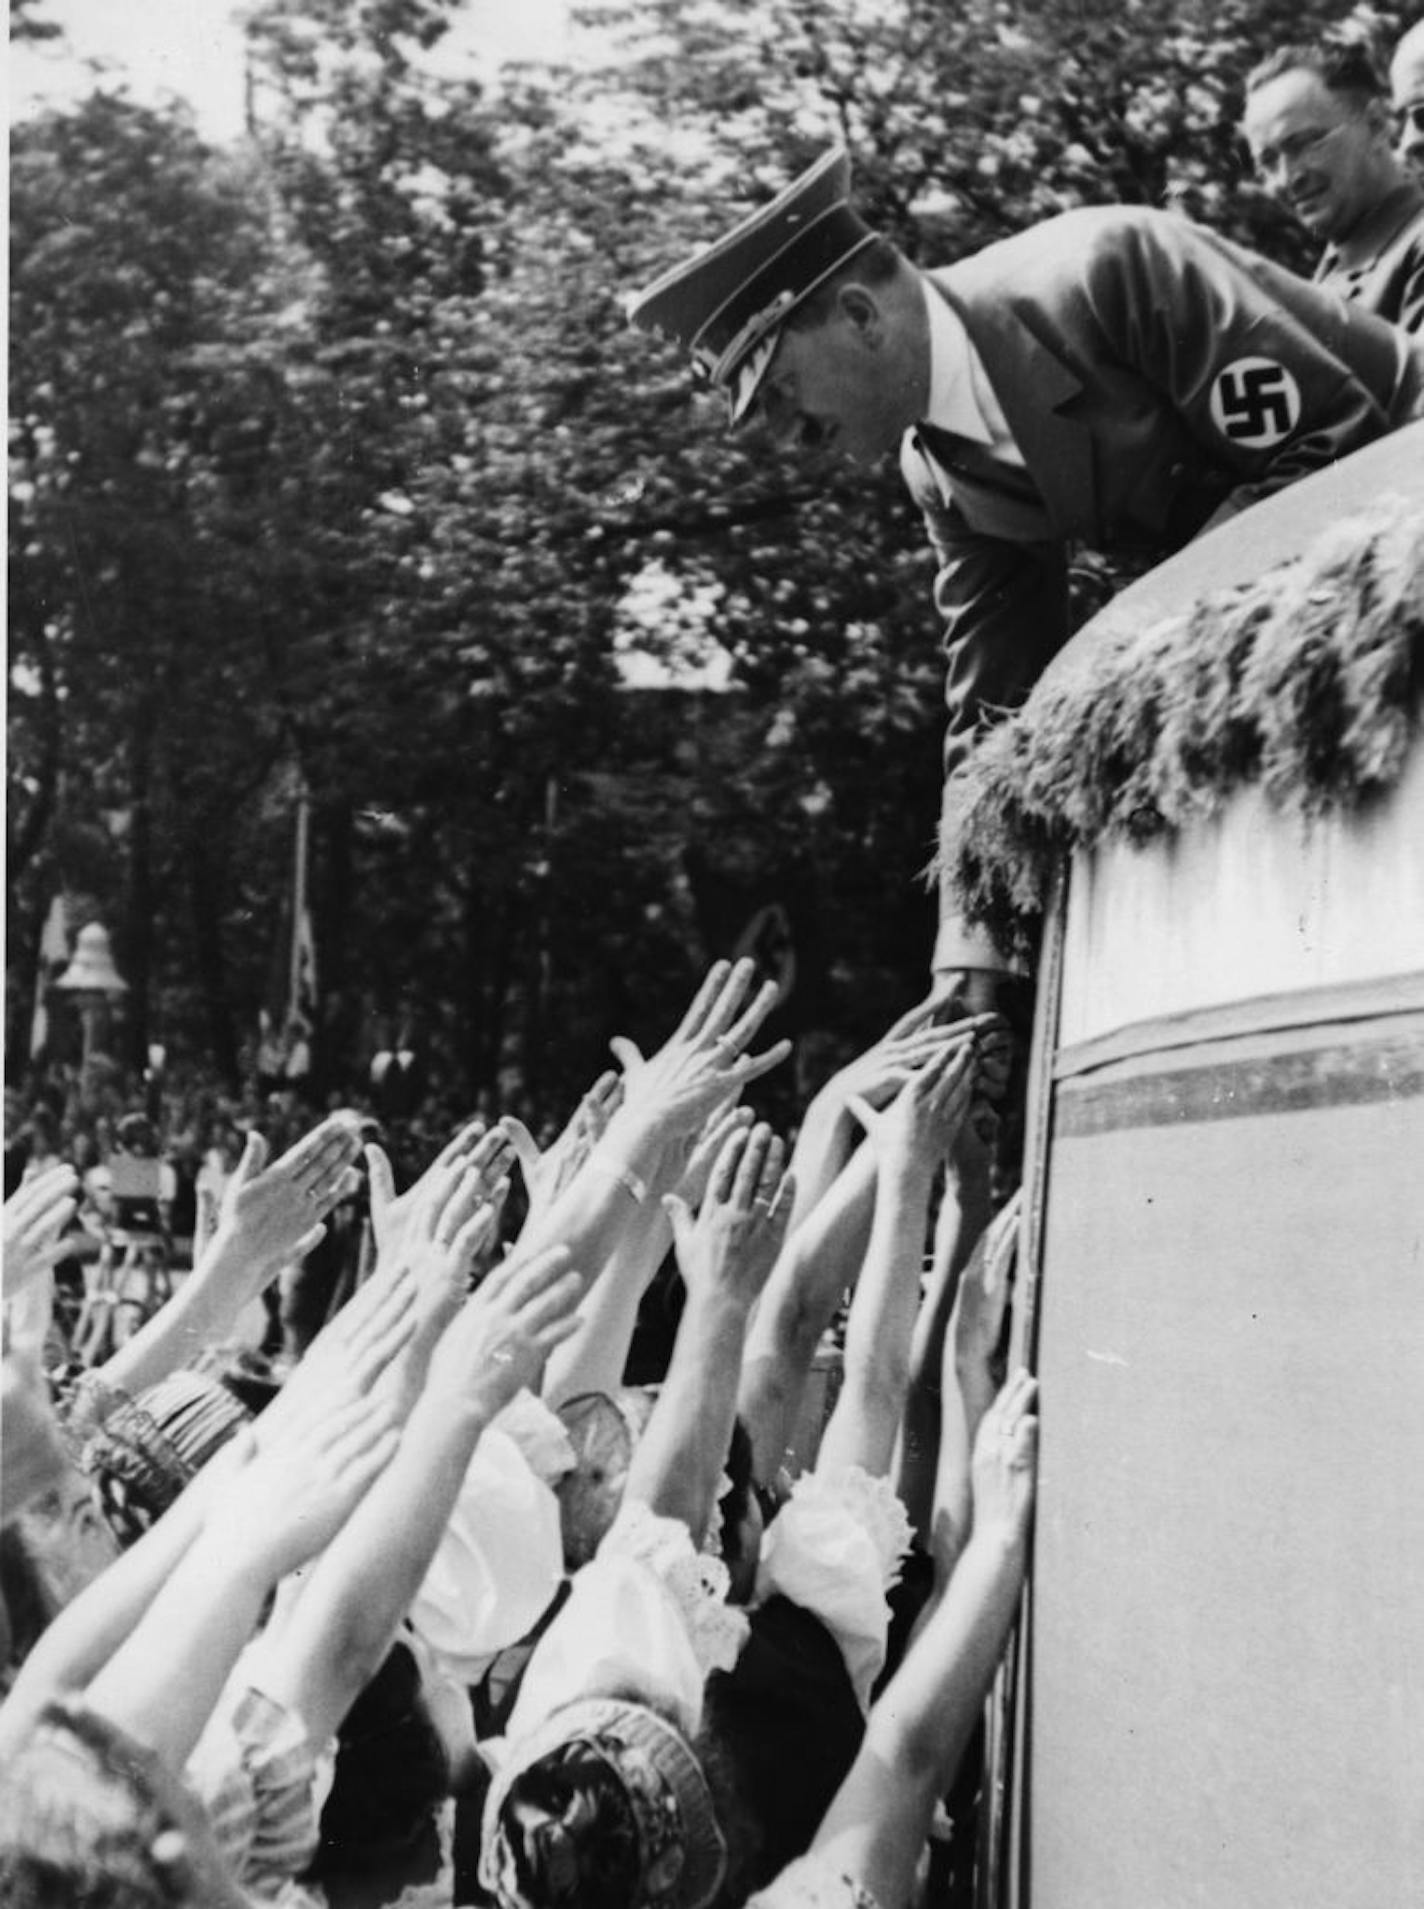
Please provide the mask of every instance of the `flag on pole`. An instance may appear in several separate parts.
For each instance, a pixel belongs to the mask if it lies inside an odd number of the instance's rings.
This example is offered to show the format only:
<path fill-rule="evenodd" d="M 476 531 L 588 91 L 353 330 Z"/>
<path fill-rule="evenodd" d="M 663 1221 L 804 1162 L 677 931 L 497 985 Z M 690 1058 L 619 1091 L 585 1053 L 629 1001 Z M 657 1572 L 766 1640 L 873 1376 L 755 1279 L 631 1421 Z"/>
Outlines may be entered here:
<path fill-rule="evenodd" d="M 298 789 L 294 859 L 291 948 L 287 1010 L 287 1025 L 290 1033 L 300 1023 L 309 1037 L 316 1024 L 318 985 L 315 937 L 308 895 L 309 828 L 309 796 L 303 780 Z"/>
<path fill-rule="evenodd" d="M 318 979 L 316 949 L 311 911 L 304 897 L 298 907 L 293 925 L 292 958 L 287 1015 L 288 1023 L 299 1016 L 310 1027 L 315 1025 L 318 1001 Z"/>
<path fill-rule="evenodd" d="M 50 985 L 67 966 L 70 956 L 66 905 L 63 896 L 57 894 L 52 900 L 41 932 L 29 1052 L 31 1060 L 36 1059 L 47 1046 L 49 1035 L 48 997 Z"/>

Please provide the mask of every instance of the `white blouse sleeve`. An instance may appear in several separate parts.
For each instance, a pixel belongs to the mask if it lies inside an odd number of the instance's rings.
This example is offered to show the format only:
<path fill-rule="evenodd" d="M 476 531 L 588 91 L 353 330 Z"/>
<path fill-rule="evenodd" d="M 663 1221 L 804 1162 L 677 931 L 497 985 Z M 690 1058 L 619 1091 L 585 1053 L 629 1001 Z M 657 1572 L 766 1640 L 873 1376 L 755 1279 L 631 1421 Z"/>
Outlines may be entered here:
<path fill-rule="evenodd" d="M 689 1736 L 701 1726 L 704 1679 L 713 1668 L 731 1668 L 748 1634 L 746 1614 L 725 1604 L 729 1576 L 722 1562 L 697 1552 L 682 1521 L 658 1517 L 639 1502 L 624 1506 L 591 1562 L 575 1576 L 568 1601 L 531 1656 L 509 1724 L 511 1738 L 535 1727 L 561 1706 L 575 1700 L 619 1693 L 663 1711 Z"/>
<path fill-rule="evenodd" d="M 551 1487 L 576 1467 L 577 1457 L 565 1426 L 554 1411 L 525 1387 L 498 1414 L 491 1426 L 513 1441 L 536 1476 Z"/>
<path fill-rule="evenodd" d="M 754 1599 L 758 1604 L 778 1593 L 817 1617 L 838 1642 L 862 1709 L 868 1709 L 871 1690 L 885 1663 L 890 1612 L 886 1595 L 896 1582 L 913 1533 L 909 1519 L 889 1480 L 854 1466 L 836 1466 L 803 1475 L 764 1535 Z"/>

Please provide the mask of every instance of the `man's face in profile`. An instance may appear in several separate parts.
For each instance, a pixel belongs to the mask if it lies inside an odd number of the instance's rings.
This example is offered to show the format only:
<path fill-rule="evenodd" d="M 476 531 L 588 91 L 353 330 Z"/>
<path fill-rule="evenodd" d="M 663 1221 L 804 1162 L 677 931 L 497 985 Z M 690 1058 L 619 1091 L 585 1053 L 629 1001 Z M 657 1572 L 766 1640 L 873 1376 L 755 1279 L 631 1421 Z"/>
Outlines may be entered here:
<path fill-rule="evenodd" d="M 1424 180 L 1424 33 L 1417 30 L 1410 34 L 1396 55 L 1391 70 L 1392 106 L 1397 133 L 1397 157 Z"/>

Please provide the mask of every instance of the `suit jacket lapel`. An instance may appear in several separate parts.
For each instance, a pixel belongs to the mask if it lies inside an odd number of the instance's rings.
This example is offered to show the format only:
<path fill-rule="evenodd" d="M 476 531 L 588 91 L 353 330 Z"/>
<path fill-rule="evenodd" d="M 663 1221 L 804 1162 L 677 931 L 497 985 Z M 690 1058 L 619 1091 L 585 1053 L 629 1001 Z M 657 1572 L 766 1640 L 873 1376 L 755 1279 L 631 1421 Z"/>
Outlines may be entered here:
<path fill-rule="evenodd" d="M 1054 532 L 1059 536 L 1097 536 L 1100 512 L 1091 433 L 1063 411 L 1082 393 L 1082 381 L 1034 331 L 1027 319 L 1002 292 L 979 299 L 965 296 L 955 277 L 963 268 L 953 267 L 929 277 L 932 284 L 960 317 L 980 357 L 1028 470 L 1042 494 Z"/>

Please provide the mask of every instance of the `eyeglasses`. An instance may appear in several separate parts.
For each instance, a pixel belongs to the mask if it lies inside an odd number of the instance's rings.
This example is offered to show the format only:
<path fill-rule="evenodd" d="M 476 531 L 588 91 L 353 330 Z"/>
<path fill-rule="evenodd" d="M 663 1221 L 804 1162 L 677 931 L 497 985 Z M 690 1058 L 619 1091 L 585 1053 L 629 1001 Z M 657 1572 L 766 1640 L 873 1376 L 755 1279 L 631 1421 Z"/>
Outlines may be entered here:
<path fill-rule="evenodd" d="M 1424 138 L 1424 98 L 1410 103 L 1394 111 L 1392 115 L 1393 130 L 1397 138 L 1403 138 L 1407 133 Z"/>
<path fill-rule="evenodd" d="M 1258 176 L 1269 178 L 1286 166 L 1293 166 L 1302 162 L 1340 133 L 1346 130 L 1348 122 L 1342 121 L 1334 126 L 1316 131 L 1304 129 L 1281 140 L 1278 145 L 1264 147 L 1253 153 L 1253 165 Z"/>

